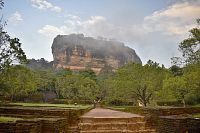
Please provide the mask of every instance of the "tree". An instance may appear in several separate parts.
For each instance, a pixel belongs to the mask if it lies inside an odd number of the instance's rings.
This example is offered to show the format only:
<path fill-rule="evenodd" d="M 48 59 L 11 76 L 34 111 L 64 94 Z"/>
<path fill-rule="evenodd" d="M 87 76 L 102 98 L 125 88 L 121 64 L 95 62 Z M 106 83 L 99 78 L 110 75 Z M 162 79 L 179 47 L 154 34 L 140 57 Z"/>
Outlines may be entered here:
<path fill-rule="evenodd" d="M 36 79 L 38 78 L 36 73 L 25 67 L 18 65 L 17 66 L 13 66 L 8 69 L 7 70 L 7 71 L 3 73 L 4 83 L 4 95 L 6 95 L 10 97 L 10 101 L 13 101 L 17 99 L 21 99 L 29 95 L 30 93 L 35 92 L 38 86 Z"/>
<path fill-rule="evenodd" d="M 55 76 L 62 77 L 69 75 L 72 75 L 72 71 L 68 68 L 67 69 L 63 69 L 57 70 L 55 74 L 57 75 Z"/>
<path fill-rule="evenodd" d="M 55 82 L 56 78 L 54 73 L 52 71 L 38 70 L 37 71 L 36 71 L 39 78 L 34 80 L 37 81 L 38 85 L 37 91 L 40 92 L 42 92 L 43 96 L 43 101 L 46 102 L 48 98 L 47 97 L 47 96 L 49 92 L 54 93 L 56 93 L 57 96 L 58 97 L 59 97 L 59 93 L 58 95 L 56 92 L 55 86 Z"/>
<path fill-rule="evenodd" d="M 170 89 L 173 93 L 174 97 L 175 96 L 177 100 L 181 100 L 183 104 L 184 108 L 186 104 L 185 100 L 186 102 L 186 96 L 190 93 L 192 89 L 187 86 L 189 85 L 185 77 L 184 76 L 180 77 L 176 76 L 178 77 L 173 77 L 166 80 L 165 79 L 164 87 L 163 85 L 164 90 L 166 89 Z"/>
<path fill-rule="evenodd" d="M 180 43 L 179 48 L 182 53 L 183 58 L 184 57 L 186 65 L 187 64 L 191 64 L 200 62 L 200 27 L 199 29 L 200 23 L 200 19 L 197 19 L 197 27 L 190 30 L 190 34 L 189 38 L 188 38 L 184 40 Z"/>
<path fill-rule="evenodd" d="M 170 68 L 170 69 L 174 76 L 170 78 L 165 80 L 163 87 L 163 91 L 164 90 L 168 90 L 169 94 L 173 94 L 176 98 L 178 100 L 182 100 L 183 103 L 185 107 L 185 103 L 187 99 L 188 101 L 191 97 L 194 98 L 200 99 L 199 95 L 200 89 L 200 83 L 199 78 L 200 72 L 199 67 L 200 69 L 199 63 L 200 65 L 200 27 L 199 29 L 200 23 L 200 19 L 197 19 L 197 27 L 194 28 L 189 31 L 190 35 L 188 38 L 183 40 L 179 45 L 179 49 L 182 53 L 182 57 L 175 57 L 171 58 L 172 60 L 172 64 L 173 64 Z M 166 95 L 166 91 L 164 92 Z"/>
<path fill-rule="evenodd" d="M 79 80 L 78 84 L 80 85 L 79 90 L 79 95 L 80 99 L 84 100 L 88 100 L 92 101 L 98 99 L 100 96 L 100 92 L 99 87 L 95 81 L 90 79 L 91 78 L 81 78 L 81 80 Z"/>
<path fill-rule="evenodd" d="M 90 78 L 92 80 L 96 80 L 94 81 L 98 80 L 95 78 L 97 77 L 95 73 L 92 69 L 86 69 L 79 72 L 79 74 L 83 76 L 85 78 Z"/>
<path fill-rule="evenodd" d="M 99 96 L 99 87 L 95 81 L 90 79 L 91 78 L 85 78 L 80 75 L 75 75 L 76 74 L 72 75 L 68 75 L 61 77 L 57 77 L 56 82 L 56 87 L 57 91 L 61 94 L 62 97 L 71 100 L 78 100 L 76 99 L 83 100 L 92 100 L 97 99 L 95 98 Z"/>
<path fill-rule="evenodd" d="M 24 52 L 21 47 L 21 43 L 20 43 L 18 38 L 11 38 L 8 33 L 4 31 L 5 21 L 4 23 L 2 18 L 0 21 L 0 72 L 5 69 L 9 67 L 11 64 L 16 63 L 23 63 L 27 61 L 26 56 Z M 0 2 L 0 10 L 2 9 L 3 5 L 4 4 L 2 0 Z"/>
<path fill-rule="evenodd" d="M 106 100 L 111 101 L 111 102 L 115 100 L 117 101 L 121 101 L 122 103 L 126 103 L 131 101 L 136 103 L 138 99 L 139 100 L 142 101 L 144 105 L 147 105 L 152 99 L 156 100 L 159 99 L 158 94 L 158 92 L 162 89 L 163 81 L 169 74 L 170 76 L 170 72 L 163 67 L 162 69 L 158 64 L 158 63 L 151 61 L 149 61 L 148 64 L 144 65 L 131 63 L 127 64 L 121 68 L 117 70 L 117 71 L 114 76 L 110 79 L 108 79 L 108 85 L 107 83 L 108 88 L 107 93 Z"/>
<path fill-rule="evenodd" d="M 182 76 L 183 74 L 183 68 L 179 68 L 181 67 L 174 65 L 169 68 L 169 69 L 172 73 L 174 76 Z"/>
<path fill-rule="evenodd" d="M 147 86 L 145 85 L 139 88 L 136 89 L 138 90 L 133 92 L 136 94 L 136 95 L 139 101 L 146 107 L 148 103 L 149 104 L 150 103 L 150 99 L 152 95 L 152 93 L 150 93 L 148 94 L 147 90 Z"/>
<path fill-rule="evenodd" d="M 187 87 L 189 88 L 190 92 L 187 98 L 187 102 L 188 101 L 192 104 L 196 104 L 200 103 L 200 79 L 199 81 L 200 77 L 200 63 L 196 63 L 198 64 L 193 64 L 187 65 L 184 69 L 184 75 L 183 75 L 185 79 L 187 82 Z"/>

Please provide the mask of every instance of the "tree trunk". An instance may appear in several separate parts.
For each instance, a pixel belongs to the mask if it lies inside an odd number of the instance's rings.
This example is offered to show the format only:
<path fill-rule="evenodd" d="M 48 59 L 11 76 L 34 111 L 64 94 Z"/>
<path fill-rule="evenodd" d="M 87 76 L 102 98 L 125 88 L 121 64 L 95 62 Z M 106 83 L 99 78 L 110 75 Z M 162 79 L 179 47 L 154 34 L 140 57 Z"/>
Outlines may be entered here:
<path fill-rule="evenodd" d="M 11 98 L 10 101 L 13 102 L 14 96 L 15 95 L 11 94 Z"/>
<path fill-rule="evenodd" d="M 182 99 L 184 109 L 186 107 L 185 100 L 186 99 Z"/>

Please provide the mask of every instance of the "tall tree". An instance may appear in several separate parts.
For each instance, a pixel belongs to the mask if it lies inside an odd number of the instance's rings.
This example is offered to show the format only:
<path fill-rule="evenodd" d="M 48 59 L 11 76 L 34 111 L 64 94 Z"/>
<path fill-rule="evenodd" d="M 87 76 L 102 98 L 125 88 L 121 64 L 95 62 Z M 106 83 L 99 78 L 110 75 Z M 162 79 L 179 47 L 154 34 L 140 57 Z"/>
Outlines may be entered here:
<path fill-rule="evenodd" d="M 180 43 L 179 48 L 182 53 L 183 58 L 184 56 L 185 62 L 186 64 L 190 64 L 200 62 L 200 26 L 199 28 L 200 24 L 200 19 L 197 19 L 197 27 L 194 28 L 189 31 L 190 35 L 189 38 L 188 38 L 184 40 Z"/>
<path fill-rule="evenodd" d="M 148 89 L 146 85 L 142 86 L 140 86 L 140 87 L 136 89 L 138 90 L 133 92 L 136 94 L 136 95 L 138 99 L 143 105 L 144 106 L 146 107 L 148 103 L 149 104 L 150 103 L 150 99 L 152 95 L 152 93 L 149 93 L 148 95 L 147 89 Z"/>
<path fill-rule="evenodd" d="M 188 86 L 187 81 L 185 77 L 180 77 L 176 76 L 178 77 L 173 77 L 166 80 L 165 79 L 164 87 L 163 85 L 164 90 L 170 89 L 170 92 L 171 90 L 174 96 L 175 96 L 177 100 L 181 100 L 183 104 L 184 108 L 186 104 L 185 99 L 186 101 L 186 97 L 190 92 L 191 91 L 189 87 Z"/>
<path fill-rule="evenodd" d="M 19 65 L 17 66 L 13 66 L 8 69 L 3 74 L 5 75 L 3 75 L 5 79 L 4 81 L 5 87 L 4 89 L 6 90 L 4 94 L 5 95 L 9 96 L 11 101 L 18 99 L 20 99 L 27 96 L 33 92 L 35 92 L 38 86 L 38 82 L 37 84 L 36 79 L 38 78 L 36 73 L 25 67 Z"/>
<path fill-rule="evenodd" d="M 132 101 L 136 102 L 138 100 L 142 101 L 144 105 L 148 105 L 146 104 L 150 102 L 150 98 L 156 99 L 160 98 L 157 95 L 158 91 L 162 88 L 163 82 L 163 80 L 167 77 L 169 73 L 165 68 L 161 68 L 158 64 L 158 63 L 151 61 L 149 61 L 148 64 L 144 65 L 131 63 L 126 65 L 118 70 L 112 79 L 108 79 L 108 85 L 107 83 L 108 88 L 107 93 L 107 100 L 112 102 L 114 100 L 119 101 L 127 103 Z"/>
<path fill-rule="evenodd" d="M 6 68 L 8 68 L 11 64 L 16 63 L 23 63 L 27 61 L 26 56 L 24 52 L 21 47 L 21 43 L 20 43 L 18 38 L 11 38 L 8 33 L 4 31 L 5 22 L 4 22 L 2 18 L 0 21 L 0 72 Z M 3 4 L 4 4 L 2 0 L 0 2 L 0 10 L 2 10 Z"/>
<path fill-rule="evenodd" d="M 87 77 L 87 78 L 80 76 L 82 75 L 77 75 L 73 74 L 75 75 L 68 75 L 60 77 L 57 77 L 56 82 L 56 89 L 59 94 L 64 98 L 71 100 L 78 100 L 76 99 L 83 100 L 92 100 L 97 99 L 95 98 L 99 96 L 99 88 L 96 82 Z"/>

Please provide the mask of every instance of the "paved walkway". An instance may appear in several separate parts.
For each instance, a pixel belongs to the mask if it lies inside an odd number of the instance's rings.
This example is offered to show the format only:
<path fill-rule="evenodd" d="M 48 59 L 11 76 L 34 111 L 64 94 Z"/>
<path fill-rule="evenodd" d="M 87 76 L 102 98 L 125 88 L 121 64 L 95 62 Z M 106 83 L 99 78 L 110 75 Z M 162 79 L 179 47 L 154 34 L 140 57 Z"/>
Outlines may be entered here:
<path fill-rule="evenodd" d="M 135 114 L 123 112 L 121 111 L 117 111 L 109 109 L 98 108 L 94 108 L 96 109 L 93 109 L 88 112 L 81 117 L 84 118 L 126 118 L 139 117 L 143 117 L 143 116 Z"/>

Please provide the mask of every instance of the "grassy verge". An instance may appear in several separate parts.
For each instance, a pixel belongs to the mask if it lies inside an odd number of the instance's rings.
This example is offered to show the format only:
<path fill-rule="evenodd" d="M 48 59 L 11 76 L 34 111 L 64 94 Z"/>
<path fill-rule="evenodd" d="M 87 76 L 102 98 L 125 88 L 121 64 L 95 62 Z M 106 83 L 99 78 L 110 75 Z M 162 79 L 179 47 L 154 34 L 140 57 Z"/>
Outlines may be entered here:
<path fill-rule="evenodd" d="M 51 107 L 66 108 L 80 108 L 85 109 L 91 107 L 91 105 L 74 105 L 70 104 L 72 105 L 64 104 L 56 104 L 42 103 L 9 103 L 13 105 L 18 105 L 26 107 Z"/>
<path fill-rule="evenodd" d="M 194 114 L 193 117 L 198 118 L 200 118 L 200 114 Z"/>
<path fill-rule="evenodd" d="M 10 117 L 6 117 L 0 116 L 0 123 L 14 122 L 16 122 L 18 120 L 22 120 L 22 118 L 18 118 Z"/>
<path fill-rule="evenodd" d="M 128 107 L 130 106 L 108 106 L 108 108 L 116 110 L 124 110 Z"/>
<path fill-rule="evenodd" d="M 192 107 L 200 107 L 200 104 L 197 104 Z"/>

